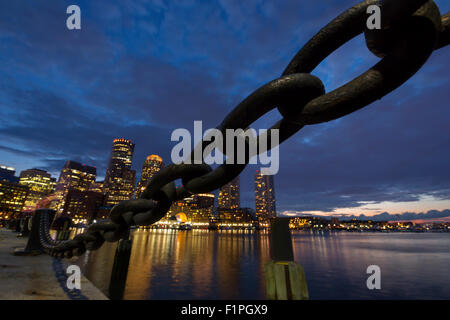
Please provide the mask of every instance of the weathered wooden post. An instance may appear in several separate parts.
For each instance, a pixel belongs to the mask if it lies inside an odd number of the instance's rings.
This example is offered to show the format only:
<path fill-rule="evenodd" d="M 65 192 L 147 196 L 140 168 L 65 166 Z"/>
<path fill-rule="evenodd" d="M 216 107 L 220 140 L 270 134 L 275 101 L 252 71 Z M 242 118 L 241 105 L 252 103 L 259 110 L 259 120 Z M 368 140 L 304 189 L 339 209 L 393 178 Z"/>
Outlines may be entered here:
<path fill-rule="evenodd" d="M 265 264 L 266 292 L 267 299 L 278 300 L 302 300 L 309 299 L 309 295 L 307 285 L 305 274 L 302 266 L 294 261 L 292 242 L 289 226 L 290 218 L 274 218 L 271 220 L 270 243 L 270 251 L 271 261 Z"/>
<path fill-rule="evenodd" d="M 113 267 L 112 269 L 109 287 L 109 298 L 112 300 L 122 300 L 125 288 L 128 270 L 131 253 L 132 245 L 132 240 L 129 239 L 129 230 L 128 235 L 123 239 L 119 240 L 116 250 L 115 255 Z"/>

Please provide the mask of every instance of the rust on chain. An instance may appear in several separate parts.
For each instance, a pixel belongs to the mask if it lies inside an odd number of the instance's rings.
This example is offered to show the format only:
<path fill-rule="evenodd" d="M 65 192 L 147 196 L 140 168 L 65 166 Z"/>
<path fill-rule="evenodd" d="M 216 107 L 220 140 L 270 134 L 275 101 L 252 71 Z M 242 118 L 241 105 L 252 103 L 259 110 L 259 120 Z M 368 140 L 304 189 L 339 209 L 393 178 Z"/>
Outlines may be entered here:
<path fill-rule="evenodd" d="M 334 120 L 360 109 L 383 97 L 404 83 L 418 71 L 434 51 L 450 44 L 450 13 L 441 16 L 438 8 L 432 0 L 366 0 L 349 9 L 330 22 L 305 44 L 292 60 L 279 79 L 272 81 L 258 89 L 234 108 L 217 128 L 223 133 L 228 129 L 246 129 L 255 121 L 274 108 L 278 109 L 283 118 L 270 128 L 279 130 L 279 145 L 307 125 Z M 246 166 L 250 153 L 246 157 L 246 162 L 242 164 L 223 164 L 214 170 L 201 159 L 200 164 L 196 162 L 170 165 L 157 172 L 150 181 L 139 199 L 124 201 L 113 207 L 109 219 L 90 225 L 85 233 L 75 236 L 73 240 L 55 241 L 49 235 L 49 214 L 42 214 L 40 220 L 40 240 L 45 251 L 50 255 L 69 258 L 75 255 L 81 255 L 87 250 L 97 250 L 106 241 L 116 241 L 128 235 L 129 227 L 133 225 L 151 225 L 164 217 L 173 202 L 185 198 L 194 193 L 210 192 L 228 183 L 242 172 Z M 336 90 L 326 93 L 320 80 L 310 74 L 322 61 L 341 46 L 363 32 L 367 47 L 375 55 L 383 57 L 381 61 L 364 73 Z M 386 14 L 382 19 L 382 30 L 366 30 L 366 10 L 369 5 L 380 5 Z M 197 147 L 202 153 L 212 141 L 201 141 Z M 258 146 L 257 154 L 267 151 L 276 146 L 271 145 L 265 150 Z M 176 187 L 175 183 L 177 179 L 182 179 L 183 187 Z M 195 149 L 187 159 L 194 160 Z M 270 129 L 264 134 L 271 135 Z M 231 150 L 224 149 L 225 155 Z"/>

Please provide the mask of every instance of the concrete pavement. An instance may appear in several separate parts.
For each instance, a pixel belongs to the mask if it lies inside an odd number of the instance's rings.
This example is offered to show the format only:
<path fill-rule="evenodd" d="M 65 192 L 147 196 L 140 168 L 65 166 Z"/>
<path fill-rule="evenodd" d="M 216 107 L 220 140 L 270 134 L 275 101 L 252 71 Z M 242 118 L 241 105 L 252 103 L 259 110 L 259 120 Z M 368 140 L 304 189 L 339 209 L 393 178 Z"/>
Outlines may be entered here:
<path fill-rule="evenodd" d="M 9 230 L 0 228 L 0 300 L 107 300 L 108 298 L 88 280 L 83 276 L 81 276 L 81 290 L 70 290 L 66 287 L 67 273 L 66 275 L 67 266 L 71 264 L 69 260 L 59 260 L 44 254 L 36 256 L 14 256 L 12 253 L 16 247 L 25 247 L 28 238 L 17 238 L 17 233 L 13 232 Z"/>

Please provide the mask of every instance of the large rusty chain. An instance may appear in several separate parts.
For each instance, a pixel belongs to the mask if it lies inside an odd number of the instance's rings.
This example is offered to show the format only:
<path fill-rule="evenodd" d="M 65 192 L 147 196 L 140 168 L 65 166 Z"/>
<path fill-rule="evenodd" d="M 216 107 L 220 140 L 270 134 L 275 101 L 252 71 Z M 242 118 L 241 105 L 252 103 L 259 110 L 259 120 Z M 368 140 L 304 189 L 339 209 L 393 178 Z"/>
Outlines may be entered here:
<path fill-rule="evenodd" d="M 217 128 L 223 133 L 228 129 L 245 129 L 262 116 L 276 107 L 283 118 L 273 125 L 271 129 L 279 129 L 279 144 L 285 141 L 306 125 L 322 123 L 337 119 L 362 108 L 383 97 L 403 84 L 421 68 L 433 51 L 448 45 L 450 41 L 450 12 L 441 17 L 439 9 L 433 1 L 425 0 L 366 0 L 349 9 L 328 24 L 306 43 L 290 62 L 281 77 L 260 87 L 233 109 Z M 41 242 L 46 252 L 54 256 L 70 258 L 74 255 L 81 255 L 87 250 L 97 250 L 105 241 L 113 242 L 128 236 L 129 227 L 151 225 L 165 216 L 173 202 L 187 197 L 193 194 L 209 192 L 217 189 L 231 181 L 243 171 L 250 157 L 247 151 L 246 164 L 223 164 L 214 170 L 205 163 L 195 164 L 186 163 L 169 165 L 154 175 L 139 199 L 123 201 L 112 208 L 109 219 L 90 225 L 85 233 L 75 236 L 73 240 L 55 241 L 48 235 L 49 221 L 45 215 L 41 215 Z M 368 49 L 381 59 L 376 65 L 346 84 L 327 94 L 320 79 L 310 74 L 323 60 L 345 43 L 363 32 Z M 368 30 L 366 26 L 367 8 L 371 5 L 378 5 L 382 11 L 381 29 Z M 202 151 L 212 142 L 203 140 L 198 146 Z M 270 145 L 265 149 L 258 146 L 258 154 L 269 150 L 276 145 Z M 182 186 L 177 188 L 174 182 L 178 179 L 182 179 Z M 194 160 L 194 150 L 189 158 Z M 266 134 L 270 135 L 270 129 Z"/>

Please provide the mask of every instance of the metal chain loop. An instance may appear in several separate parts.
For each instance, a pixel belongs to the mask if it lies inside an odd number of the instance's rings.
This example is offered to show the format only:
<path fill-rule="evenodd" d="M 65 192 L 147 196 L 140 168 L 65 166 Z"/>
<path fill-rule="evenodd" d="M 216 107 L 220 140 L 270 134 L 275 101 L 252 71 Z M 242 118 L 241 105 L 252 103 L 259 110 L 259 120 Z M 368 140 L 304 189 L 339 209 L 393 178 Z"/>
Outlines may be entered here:
<path fill-rule="evenodd" d="M 401 85 L 419 70 L 433 51 L 435 43 L 428 40 L 437 38 L 436 34 L 439 30 L 426 28 L 420 29 L 423 19 L 428 23 L 439 10 L 431 0 L 426 3 L 426 10 L 420 10 L 421 19 L 413 21 L 404 29 L 403 36 L 408 40 L 400 55 L 388 55 L 373 67 L 350 82 L 335 90 L 313 100 L 306 105 L 303 112 L 299 117 L 290 120 L 303 125 L 322 123 L 337 119 L 362 108 L 383 97 Z M 284 74 L 303 72 L 311 72 L 324 59 L 347 41 L 364 31 L 367 4 L 375 3 L 375 1 L 366 1 L 341 15 L 326 26 L 301 49 L 285 70 Z M 407 8 L 414 5 L 415 0 L 404 4 Z M 437 23 L 441 23 L 433 20 L 432 24 Z"/>
<path fill-rule="evenodd" d="M 281 77 L 262 86 L 251 94 L 229 113 L 217 128 L 225 137 L 226 129 L 246 129 L 255 121 L 274 108 L 278 109 L 283 118 L 271 127 L 279 131 L 279 145 L 307 125 L 316 124 L 337 119 L 362 108 L 383 97 L 400 86 L 416 73 L 428 59 L 432 52 L 450 44 L 450 13 L 441 16 L 438 8 L 432 0 L 366 0 L 349 9 L 329 23 L 304 45 L 291 61 Z M 90 225 L 85 233 L 75 236 L 73 240 L 63 241 L 53 241 L 49 235 L 49 222 L 48 214 L 41 214 L 40 240 L 46 252 L 57 257 L 70 257 L 83 254 L 87 250 L 96 250 L 106 241 L 113 242 L 128 236 L 130 226 L 150 225 L 163 218 L 174 201 L 183 199 L 192 194 L 210 192 L 217 189 L 231 181 L 242 172 L 253 155 L 248 148 L 244 164 L 223 164 L 214 170 L 204 162 L 203 152 L 213 142 L 205 139 L 196 146 L 188 158 L 192 163 L 173 164 L 166 167 L 153 176 L 139 199 L 124 201 L 113 207 L 109 219 Z M 363 32 L 367 46 L 375 55 L 382 57 L 381 61 L 364 73 L 336 90 L 326 93 L 322 82 L 316 77 L 310 74 L 322 61 L 341 46 Z M 366 30 L 367 7 L 371 5 L 380 5 L 386 13 L 383 17 L 381 30 Z M 264 147 L 258 145 L 256 153 L 260 154 L 276 147 L 272 144 Z M 176 187 L 175 183 L 177 179 L 182 179 L 183 187 Z M 229 156 L 233 150 L 224 149 L 222 153 Z M 270 142 L 270 129 L 265 134 Z M 199 159 L 195 159 L 196 152 L 203 156 Z"/>

